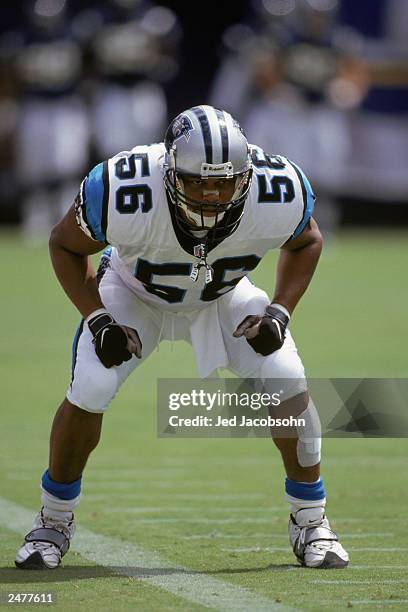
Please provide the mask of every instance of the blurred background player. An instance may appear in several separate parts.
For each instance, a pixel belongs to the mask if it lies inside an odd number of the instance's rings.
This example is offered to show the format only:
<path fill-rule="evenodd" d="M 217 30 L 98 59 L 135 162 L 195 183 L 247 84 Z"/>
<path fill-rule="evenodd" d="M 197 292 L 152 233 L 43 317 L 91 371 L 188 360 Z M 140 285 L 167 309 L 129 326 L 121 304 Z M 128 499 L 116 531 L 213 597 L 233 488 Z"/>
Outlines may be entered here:
<path fill-rule="evenodd" d="M 228 107 L 246 124 L 249 139 L 258 143 L 267 150 L 283 150 L 291 159 L 302 160 L 302 166 L 312 179 L 319 193 L 320 206 L 317 214 L 322 229 L 331 229 L 342 221 L 339 200 L 364 198 L 384 201 L 383 181 L 390 185 L 387 195 L 388 201 L 406 202 L 408 187 L 407 176 L 403 169 L 408 155 L 407 93 L 408 51 L 401 24 L 408 25 L 407 7 L 398 0 L 380 0 L 355 3 L 347 0 L 270 0 L 252 2 L 252 9 L 243 21 L 229 26 L 223 33 L 220 66 L 215 78 L 210 99 L 214 104 Z M 385 150 L 387 157 L 387 170 L 382 169 Z"/>
<path fill-rule="evenodd" d="M 22 222 L 24 235 L 41 238 L 71 197 L 73 187 L 86 168 L 114 152 L 140 142 L 156 141 L 170 118 L 181 108 L 206 100 L 233 113 L 247 128 L 248 138 L 271 151 L 281 151 L 302 165 L 319 191 L 321 205 L 318 214 L 323 229 L 330 229 L 345 222 L 368 224 L 407 220 L 407 180 L 405 169 L 408 134 L 408 53 L 405 33 L 408 23 L 406 2 L 399 0 L 262 0 L 235 2 L 233 7 L 218 6 L 211 29 L 198 28 L 194 6 L 179 9 L 177 2 L 167 1 L 159 5 L 146 0 L 28 0 L 15 8 L 3 7 L 3 31 L 0 35 L 0 141 L 3 153 L 0 162 L 0 222 Z"/>
<path fill-rule="evenodd" d="M 43 241 L 52 224 L 66 211 L 68 201 L 74 196 L 78 179 L 87 167 L 89 146 L 89 127 L 85 102 L 80 92 L 83 73 L 83 56 L 81 46 L 74 37 L 66 4 L 63 0 L 57 0 L 52 3 L 42 1 L 26 4 L 22 22 L 18 29 L 3 36 L 0 42 L 3 54 L 11 64 L 8 74 L 12 82 L 17 103 L 14 139 L 15 174 L 20 202 L 23 232 L 26 238 Z"/>
<path fill-rule="evenodd" d="M 110 0 L 104 3 L 100 2 L 78 14 L 75 19 L 75 28 L 81 35 L 87 61 L 89 104 L 89 117 L 92 139 L 92 153 L 95 160 L 104 159 L 116 151 L 129 150 L 136 143 L 159 141 L 167 123 L 168 115 L 166 93 L 163 85 L 175 78 L 179 68 L 177 56 L 181 29 L 177 15 L 170 9 L 145 0 Z"/>
<path fill-rule="evenodd" d="M 178 72 L 177 46 L 181 33 L 178 18 L 173 11 L 144 0 L 110 0 L 103 3 L 83 3 L 82 9 L 65 0 L 30 0 L 25 3 L 20 22 L 15 29 L 5 32 L 0 38 L 1 73 L 4 92 L 4 142 L 10 141 L 12 156 L 5 160 L 8 175 L 15 178 L 10 189 L 10 180 L 4 182 L 4 203 L 20 207 L 23 235 L 30 241 L 43 243 L 51 227 L 66 210 L 68 202 L 74 197 L 78 182 L 91 161 L 102 159 L 119 150 L 129 149 L 136 142 L 149 142 L 159 139 L 167 122 L 167 103 L 163 83 L 171 81 Z"/>

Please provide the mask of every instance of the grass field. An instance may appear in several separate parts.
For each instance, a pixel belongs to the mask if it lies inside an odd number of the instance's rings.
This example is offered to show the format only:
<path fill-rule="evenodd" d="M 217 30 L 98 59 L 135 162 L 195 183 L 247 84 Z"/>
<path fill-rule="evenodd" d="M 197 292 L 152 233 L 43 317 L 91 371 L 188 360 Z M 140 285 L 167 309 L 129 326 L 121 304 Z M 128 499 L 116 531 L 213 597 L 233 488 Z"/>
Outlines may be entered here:
<path fill-rule="evenodd" d="M 269 610 L 408 609 L 407 441 L 403 439 L 325 440 L 323 474 L 328 492 L 328 515 L 350 553 L 352 563 L 347 570 L 336 572 L 309 570 L 298 567 L 289 548 L 286 534 L 288 512 L 283 497 L 283 469 L 270 440 L 156 439 L 156 378 L 161 377 L 195 377 L 192 350 L 185 344 L 164 344 L 131 378 L 114 401 L 105 419 L 102 442 L 91 458 L 83 480 L 83 499 L 77 513 L 79 530 L 62 568 L 50 573 L 17 571 L 13 557 L 39 506 L 39 478 L 47 463 L 50 420 L 66 389 L 70 367 L 70 343 L 79 318 L 55 282 L 45 249 L 29 249 L 12 236 L 2 235 L 0 250 L 2 265 L 2 334 L 0 362 L 2 387 L 0 439 L 0 593 L 55 593 L 58 609 L 176 611 L 223 610 Z M 408 286 L 406 282 L 408 233 L 341 233 L 329 242 L 314 282 L 290 324 L 309 376 L 408 377 L 406 353 Z M 272 289 L 274 259 L 272 255 L 252 277 L 259 286 Z"/>

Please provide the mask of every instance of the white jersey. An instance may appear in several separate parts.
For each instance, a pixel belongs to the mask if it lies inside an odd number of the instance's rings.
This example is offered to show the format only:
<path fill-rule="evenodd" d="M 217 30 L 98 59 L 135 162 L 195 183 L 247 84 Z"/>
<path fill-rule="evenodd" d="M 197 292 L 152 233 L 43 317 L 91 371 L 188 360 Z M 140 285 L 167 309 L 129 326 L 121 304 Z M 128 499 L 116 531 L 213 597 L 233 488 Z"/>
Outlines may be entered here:
<path fill-rule="evenodd" d="M 242 217 L 235 231 L 208 248 L 207 261 L 213 268 L 213 280 L 206 284 L 205 270 L 201 269 L 196 283 L 190 277 L 194 265 L 199 260 L 194 254 L 194 243 L 199 245 L 200 239 L 191 240 L 178 230 L 163 182 L 164 143 L 138 146 L 130 151 L 122 152 L 95 167 L 83 181 L 77 203 L 77 221 L 89 237 L 111 245 L 110 266 L 119 273 L 125 284 L 143 300 L 171 310 L 194 310 L 203 307 L 234 288 L 240 280 L 256 267 L 269 250 L 281 247 L 286 241 L 300 234 L 306 225 L 313 211 L 314 195 L 309 183 L 302 170 L 284 157 L 267 155 L 258 147 L 250 145 L 254 174 Z"/>

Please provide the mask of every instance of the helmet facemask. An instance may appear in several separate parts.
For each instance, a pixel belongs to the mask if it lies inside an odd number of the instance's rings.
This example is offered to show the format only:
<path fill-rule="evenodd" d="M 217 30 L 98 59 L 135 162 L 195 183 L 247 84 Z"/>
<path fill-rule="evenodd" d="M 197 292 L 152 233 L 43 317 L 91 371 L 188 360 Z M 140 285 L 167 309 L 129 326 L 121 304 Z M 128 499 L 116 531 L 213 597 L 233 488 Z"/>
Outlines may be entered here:
<path fill-rule="evenodd" d="M 174 166 L 166 168 L 165 183 L 171 201 L 174 205 L 175 218 L 180 228 L 191 235 L 191 232 L 207 232 L 211 230 L 214 237 L 222 233 L 230 233 L 234 230 L 242 216 L 246 199 L 248 195 L 251 183 L 252 173 L 250 162 L 245 170 L 234 174 L 231 163 L 219 164 L 203 163 L 200 176 L 176 171 L 176 154 L 174 150 Z"/>

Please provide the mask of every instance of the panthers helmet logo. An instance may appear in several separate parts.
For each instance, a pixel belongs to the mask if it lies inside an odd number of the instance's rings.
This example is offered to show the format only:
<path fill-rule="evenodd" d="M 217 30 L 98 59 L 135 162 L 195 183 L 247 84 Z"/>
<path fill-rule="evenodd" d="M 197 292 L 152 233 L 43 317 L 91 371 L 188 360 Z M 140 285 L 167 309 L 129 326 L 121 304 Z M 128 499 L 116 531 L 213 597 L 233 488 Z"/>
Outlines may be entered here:
<path fill-rule="evenodd" d="M 191 131 L 194 130 L 194 126 L 188 116 L 181 114 L 175 118 L 168 128 L 166 136 L 166 141 L 171 145 L 180 138 L 184 136 L 184 137 L 188 143 Z"/>

